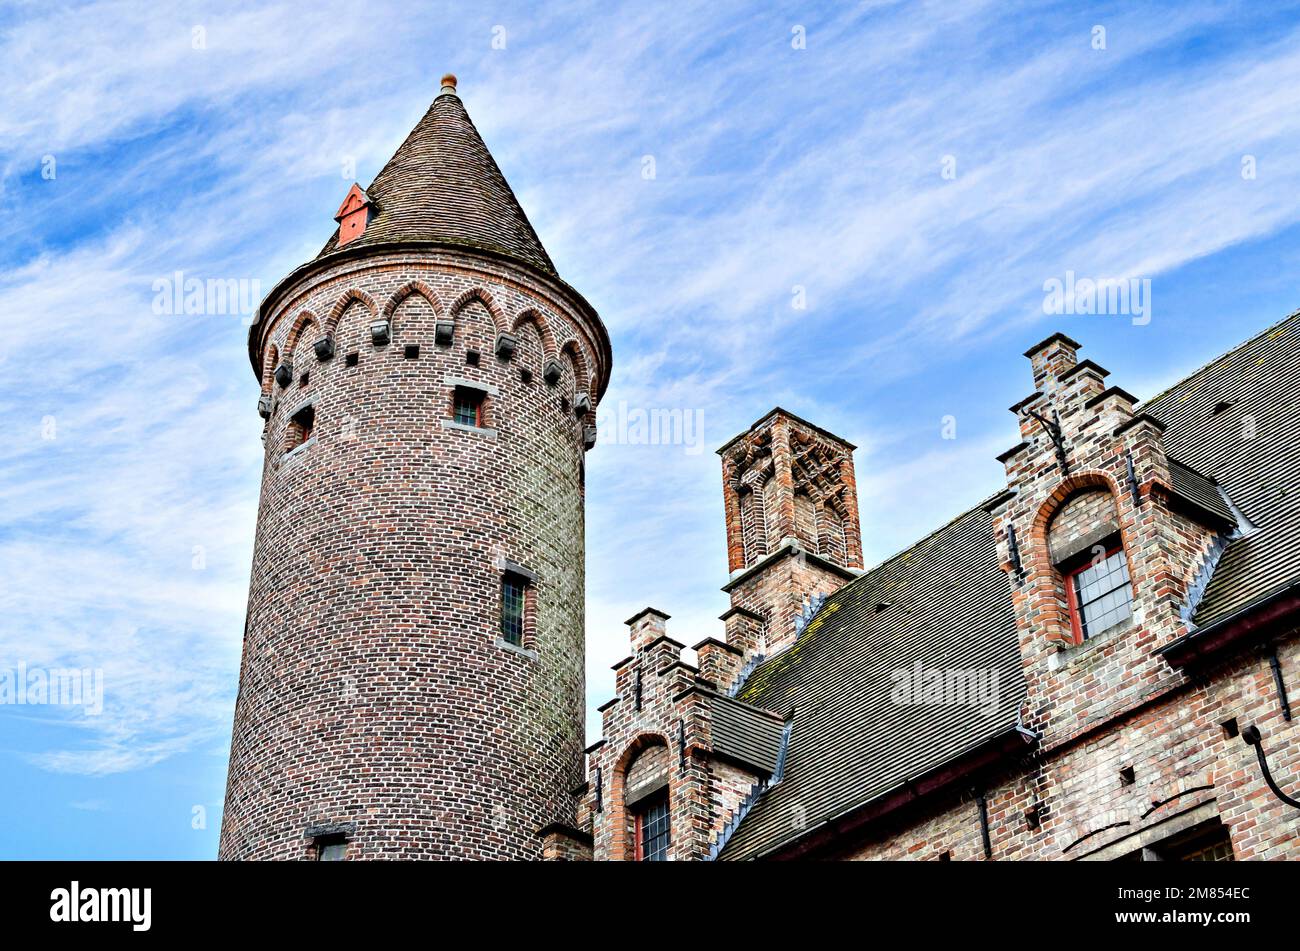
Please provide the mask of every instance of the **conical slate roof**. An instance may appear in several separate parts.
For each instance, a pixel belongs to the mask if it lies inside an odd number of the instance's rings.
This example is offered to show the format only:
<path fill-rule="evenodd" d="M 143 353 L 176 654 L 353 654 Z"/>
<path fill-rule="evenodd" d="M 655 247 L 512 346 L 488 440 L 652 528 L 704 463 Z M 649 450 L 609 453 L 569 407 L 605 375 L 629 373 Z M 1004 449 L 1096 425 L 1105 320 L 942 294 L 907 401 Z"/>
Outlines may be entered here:
<path fill-rule="evenodd" d="M 438 97 L 365 192 L 375 205 L 364 233 L 347 244 L 348 248 L 374 247 L 413 240 L 468 246 L 502 254 L 555 275 L 554 265 L 456 93 L 454 77 L 447 77 Z M 316 258 L 330 254 L 338 248 L 337 230 Z"/>

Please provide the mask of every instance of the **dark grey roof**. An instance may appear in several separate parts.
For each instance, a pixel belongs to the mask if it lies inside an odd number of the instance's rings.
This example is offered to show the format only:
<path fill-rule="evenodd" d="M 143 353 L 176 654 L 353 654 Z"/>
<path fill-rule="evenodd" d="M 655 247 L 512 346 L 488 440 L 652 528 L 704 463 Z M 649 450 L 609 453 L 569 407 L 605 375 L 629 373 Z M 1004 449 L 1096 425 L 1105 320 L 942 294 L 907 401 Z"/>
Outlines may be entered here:
<path fill-rule="evenodd" d="M 1171 479 L 1171 487 L 1177 497 L 1199 511 L 1198 517 L 1204 522 L 1207 515 L 1210 522 L 1231 527 L 1236 525 L 1236 517 L 1222 495 L 1215 481 L 1178 461 L 1170 458 L 1169 463 Z"/>
<path fill-rule="evenodd" d="M 1225 618 L 1255 599 L 1282 588 L 1300 575 L 1300 314 L 1295 314 L 1211 363 L 1143 405 L 1142 409 L 1168 424 L 1164 439 L 1168 453 L 1215 480 L 1257 530 L 1231 542 L 1223 553 L 1193 619 L 1201 627 Z"/>
<path fill-rule="evenodd" d="M 758 800 L 722 850 L 722 859 L 756 858 L 831 819 L 866 803 L 996 737 L 1014 723 L 1024 692 L 1008 581 L 997 560 L 991 517 L 981 505 L 967 512 L 905 552 L 874 568 L 833 595 L 792 647 L 756 668 L 739 699 L 775 711 L 795 710 L 782 781 Z M 1194 617 L 1200 626 L 1226 617 L 1256 598 L 1300 578 L 1300 324 L 1300 315 L 1293 315 L 1149 401 L 1142 409 L 1168 425 L 1163 437 L 1170 456 L 1177 458 L 1174 490 L 1214 515 L 1236 518 L 1214 486 L 1217 482 L 1257 530 L 1228 544 Z M 998 702 L 986 716 L 961 706 L 895 704 L 891 699 L 892 673 L 919 663 L 928 668 L 997 670 L 1002 690 Z M 1255 436 L 1247 439 L 1247 416 L 1253 420 Z"/>
<path fill-rule="evenodd" d="M 346 247 L 372 247 L 415 240 L 479 248 L 509 256 L 553 275 L 556 269 L 457 95 L 442 92 L 365 192 L 375 204 L 364 234 Z M 318 259 L 337 250 L 337 230 L 319 254 Z"/>
<path fill-rule="evenodd" d="M 721 853 L 725 859 L 755 857 L 794 834 L 797 816 L 808 829 L 896 787 L 901 782 L 1003 732 L 1013 723 L 1025 694 L 1007 578 L 997 562 L 991 515 L 977 507 L 832 595 L 795 644 L 754 671 L 739 699 L 775 711 L 795 709 L 783 781 L 763 794 Z M 999 698 L 988 711 L 932 704 L 898 704 L 891 699 L 896 671 L 910 671 L 918 661 L 926 668 L 997 671 Z"/>
<path fill-rule="evenodd" d="M 769 777 L 776 771 L 784 725 L 782 719 L 767 711 L 716 693 L 711 699 L 711 737 L 714 752 L 752 768 Z"/>

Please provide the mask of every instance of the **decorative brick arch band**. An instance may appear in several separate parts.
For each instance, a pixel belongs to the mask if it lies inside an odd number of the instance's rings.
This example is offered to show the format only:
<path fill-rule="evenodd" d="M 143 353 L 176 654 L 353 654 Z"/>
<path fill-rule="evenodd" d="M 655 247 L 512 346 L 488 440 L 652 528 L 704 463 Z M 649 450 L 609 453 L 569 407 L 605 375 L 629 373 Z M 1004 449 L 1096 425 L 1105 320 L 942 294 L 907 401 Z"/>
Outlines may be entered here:
<path fill-rule="evenodd" d="M 1099 470 L 1089 470 L 1076 473 L 1062 480 L 1038 508 L 1029 532 L 1029 567 L 1027 583 L 1033 607 L 1037 609 L 1041 629 L 1049 642 L 1065 646 L 1074 644 L 1074 636 L 1067 608 L 1062 605 L 1063 582 L 1052 556 L 1049 540 L 1049 533 L 1053 520 L 1070 499 L 1082 492 L 1100 489 L 1110 496 L 1129 568 L 1130 579 L 1135 578 L 1131 547 L 1128 543 L 1127 520 L 1121 511 L 1119 488 L 1110 474 Z"/>
<path fill-rule="evenodd" d="M 378 316 L 378 309 L 372 297 L 363 291 L 355 288 L 351 288 L 343 293 L 331 309 L 326 319 L 324 329 L 326 334 L 334 334 L 340 319 L 348 306 L 354 302 L 360 302 L 370 313 L 372 317 Z"/>
<path fill-rule="evenodd" d="M 490 292 L 480 287 L 472 287 L 461 294 L 453 303 L 449 309 L 450 316 L 454 320 L 460 312 L 472 303 L 477 302 L 482 304 L 489 313 L 496 333 L 506 332 L 507 320 Z"/>
<path fill-rule="evenodd" d="M 265 395 L 272 391 L 274 372 L 279 360 L 279 349 L 273 342 L 267 350 L 262 369 L 261 380 L 261 392 Z"/>
<path fill-rule="evenodd" d="M 557 359 L 558 355 L 558 349 L 549 322 L 543 313 L 533 308 L 527 308 L 516 317 L 511 328 L 512 332 L 516 332 L 523 326 L 530 323 L 535 327 L 542 341 L 543 355 L 543 361 Z"/>
<path fill-rule="evenodd" d="M 626 780 L 629 769 L 642 754 L 657 746 L 670 750 L 669 737 L 660 733 L 649 732 L 640 734 L 629 743 L 617 761 L 611 775 L 609 795 L 605 807 L 608 812 L 607 820 L 616 832 L 610 843 L 609 861 L 625 861 L 635 859 L 634 844 L 627 832 L 628 814 L 626 802 Z M 673 776 L 673 767 L 669 756 L 668 768 L 670 796 Z"/>
<path fill-rule="evenodd" d="M 310 311 L 303 311 L 292 326 L 285 342 L 285 351 L 286 357 L 292 357 L 305 330 L 312 325 L 319 325 L 315 315 Z"/>
<path fill-rule="evenodd" d="M 442 317 L 444 310 L 438 297 L 432 289 L 425 283 L 419 280 L 412 280 L 401 287 L 389 298 L 382 311 L 381 315 L 383 319 L 391 320 L 397 309 L 406 299 L 412 296 L 418 296 L 422 298 L 430 305 L 436 317 Z"/>
<path fill-rule="evenodd" d="M 573 365 L 575 390 L 590 390 L 589 362 L 578 345 L 574 340 L 569 340 L 562 346 L 562 353 L 568 356 Z"/>

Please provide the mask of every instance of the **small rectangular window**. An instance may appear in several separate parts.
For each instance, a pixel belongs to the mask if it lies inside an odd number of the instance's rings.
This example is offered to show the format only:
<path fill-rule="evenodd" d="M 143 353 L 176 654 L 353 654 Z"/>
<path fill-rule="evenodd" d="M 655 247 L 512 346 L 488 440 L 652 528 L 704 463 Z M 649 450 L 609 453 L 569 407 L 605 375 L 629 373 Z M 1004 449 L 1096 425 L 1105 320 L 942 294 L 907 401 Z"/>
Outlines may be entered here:
<path fill-rule="evenodd" d="M 347 851 L 347 840 L 344 834 L 319 836 L 315 841 L 317 861 L 341 861 L 346 859 Z"/>
<path fill-rule="evenodd" d="M 524 646 L 527 596 L 527 580 L 518 575 L 508 573 L 503 576 L 502 594 L 501 635 L 505 641 L 516 646 Z"/>
<path fill-rule="evenodd" d="M 1105 558 L 1085 564 L 1068 575 L 1066 581 L 1071 618 L 1077 640 L 1081 641 L 1101 633 L 1129 619 L 1131 612 L 1132 592 L 1126 556 L 1122 548 L 1110 549 Z"/>
<path fill-rule="evenodd" d="M 290 451 L 307 442 L 312 436 L 314 429 L 314 406 L 307 405 L 296 412 L 290 419 L 286 440 L 286 451 Z"/>
<path fill-rule="evenodd" d="M 456 387 L 453 404 L 453 421 L 466 426 L 483 427 L 483 412 L 484 392 L 467 387 Z"/>
<path fill-rule="evenodd" d="M 1143 860 L 1221 862 L 1236 861 L 1228 829 L 1219 819 L 1215 818 L 1153 845 L 1142 853 Z"/>

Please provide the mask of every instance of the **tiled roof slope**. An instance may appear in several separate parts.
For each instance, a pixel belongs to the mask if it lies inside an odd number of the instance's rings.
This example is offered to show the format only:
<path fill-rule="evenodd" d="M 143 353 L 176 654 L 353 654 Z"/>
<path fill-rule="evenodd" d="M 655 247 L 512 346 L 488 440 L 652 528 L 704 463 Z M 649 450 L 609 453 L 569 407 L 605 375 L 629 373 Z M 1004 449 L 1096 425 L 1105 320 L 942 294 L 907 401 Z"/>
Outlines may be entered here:
<path fill-rule="evenodd" d="M 739 698 L 780 713 L 794 707 L 794 725 L 787 750 L 784 780 L 764 794 L 724 848 L 724 859 L 755 857 L 788 837 L 800 818 L 808 829 L 896 787 L 904 780 L 944 762 L 1012 725 L 1024 696 L 1015 625 L 1006 576 L 997 563 L 991 515 L 977 507 L 834 594 L 794 645 L 754 671 Z M 910 669 L 919 659 L 925 668 L 992 669 L 998 671 L 1000 702 L 989 712 L 930 704 L 900 705 L 891 702 L 892 671 Z"/>
<path fill-rule="evenodd" d="M 755 858 L 796 837 L 798 824 L 810 830 L 948 762 L 1014 725 L 1024 690 L 1008 582 L 997 561 L 991 516 L 978 505 L 903 553 L 876 567 L 832 596 L 795 645 L 755 669 L 739 698 L 781 714 L 795 708 L 783 782 L 769 790 L 756 804 L 722 851 L 722 859 Z M 1258 530 L 1228 545 L 1194 617 L 1204 627 L 1300 577 L 1300 315 L 1293 315 L 1149 401 L 1143 409 L 1169 425 L 1164 437 L 1169 455 L 1217 481 Z M 986 716 L 963 706 L 899 705 L 890 700 L 891 672 L 912 667 L 919 660 L 925 668 L 991 668 L 1000 672 L 1001 704 Z M 1245 414 L 1255 417 L 1255 438 L 1243 439 Z"/>
<path fill-rule="evenodd" d="M 769 776 L 774 774 L 777 768 L 784 724 L 781 719 L 728 697 L 716 694 L 712 699 L 711 735 L 714 752 L 750 766 Z"/>
<path fill-rule="evenodd" d="M 374 203 L 374 211 L 364 233 L 346 246 L 351 249 L 417 240 L 480 248 L 508 256 L 555 275 L 554 265 L 457 95 L 443 91 L 365 192 Z M 337 230 L 316 258 L 325 257 L 337 249 Z"/>
<path fill-rule="evenodd" d="M 1142 409 L 1168 425 L 1164 438 L 1168 454 L 1214 479 L 1257 530 L 1231 542 L 1223 554 L 1192 620 L 1203 628 L 1300 578 L 1300 314 L 1295 314 L 1215 361 L 1143 405 Z"/>

